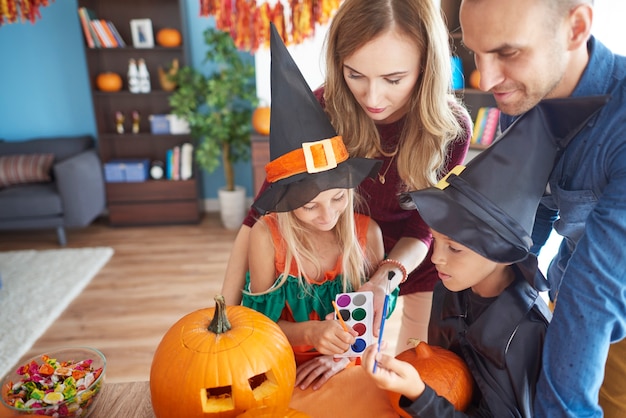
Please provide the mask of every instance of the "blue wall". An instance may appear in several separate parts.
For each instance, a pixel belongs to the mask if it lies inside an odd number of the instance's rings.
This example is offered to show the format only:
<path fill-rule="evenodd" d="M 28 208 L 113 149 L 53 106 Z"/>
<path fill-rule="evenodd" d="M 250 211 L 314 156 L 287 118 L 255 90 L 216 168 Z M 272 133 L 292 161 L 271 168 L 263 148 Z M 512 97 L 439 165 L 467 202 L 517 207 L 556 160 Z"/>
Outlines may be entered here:
<path fill-rule="evenodd" d="M 40 9 L 42 17 L 33 24 L 29 22 L 0 25 L 0 139 L 21 140 L 36 137 L 70 136 L 88 134 L 97 136 L 85 57 L 83 36 L 78 17 L 76 0 L 57 0 Z M 197 68 L 205 68 L 203 62 L 206 50 L 202 35 L 205 29 L 214 25 L 213 19 L 199 16 L 199 0 L 185 0 L 184 11 L 187 30 L 185 37 L 190 55 L 190 64 Z M 221 167 L 213 173 L 203 174 L 204 198 L 217 198 L 217 189 L 225 183 Z M 236 183 L 245 187 L 249 196 L 252 192 L 252 173 L 250 161 L 236 164 Z"/>

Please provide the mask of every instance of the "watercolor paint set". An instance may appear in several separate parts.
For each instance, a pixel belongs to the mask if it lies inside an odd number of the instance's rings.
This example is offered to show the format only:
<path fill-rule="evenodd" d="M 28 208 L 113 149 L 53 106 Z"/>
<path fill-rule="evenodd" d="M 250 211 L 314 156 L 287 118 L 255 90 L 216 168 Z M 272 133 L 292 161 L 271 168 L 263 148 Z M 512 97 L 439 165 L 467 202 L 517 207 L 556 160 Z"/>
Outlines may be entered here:
<path fill-rule="evenodd" d="M 349 350 L 342 354 L 336 354 L 335 357 L 360 357 L 367 346 L 371 344 L 374 340 L 373 333 L 373 319 L 374 315 L 373 302 L 373 293 L 369 291 L 362 292 L 340 293 L 335 297 L 336 313 L 336 317 L 345 324 L 346 327 L 354 329 L 358 335 L 354 343 Z"/>

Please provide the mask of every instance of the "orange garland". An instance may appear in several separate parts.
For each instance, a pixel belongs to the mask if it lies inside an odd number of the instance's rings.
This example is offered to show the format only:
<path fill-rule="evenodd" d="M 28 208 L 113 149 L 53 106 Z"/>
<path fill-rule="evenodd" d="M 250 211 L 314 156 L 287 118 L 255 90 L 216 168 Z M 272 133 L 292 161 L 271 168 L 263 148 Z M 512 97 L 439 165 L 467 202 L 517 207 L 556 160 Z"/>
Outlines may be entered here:
<path fill-rule="evenodd" d="M 49 5 L 49 0 L 0 0 L 0 25 L 21 22 L 29 21 L 34 24 L 41 16 L 39 8 L 43 6 L 44 7 Z"/>
<path fill-rule="evenodd" d="M 341 0 L 276 0 L 273 7 L 267 1 L 247 0 L 200 0 L 200 16 L 215 16 L 216 28 L 230 33 L 238 49 L 254 52 L 261 47 L 269 48 L 269 28 L 270 22 L 274 23 L 285 44 L 298 44 L 314 35 L 317 24 L 326 24 L 340 5 Z M 290 12 L 288 17 L 282 2 L 286 3 Z"/>

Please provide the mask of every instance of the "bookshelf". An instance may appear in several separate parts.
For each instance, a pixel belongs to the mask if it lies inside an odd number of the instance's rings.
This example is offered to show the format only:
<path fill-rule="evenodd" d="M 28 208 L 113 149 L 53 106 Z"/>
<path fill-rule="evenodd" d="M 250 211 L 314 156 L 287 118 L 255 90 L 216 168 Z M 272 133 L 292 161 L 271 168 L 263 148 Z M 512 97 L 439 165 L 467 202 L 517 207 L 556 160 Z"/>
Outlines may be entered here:
<path fill-rule="evenodd" d="M 469 112 L 473 120 L 476 121 L 479 109 L 483 107 L 495 107 L 496 104 L 492 94 L 475 89 L 467 87 L 467 83 L 473 70 L 476 68 L 473 58 L 469 52 L 462 44 L 462 34 L 459 19 L 459 11 L 461 0 L 441 0 L 441 10 L 446 22 L 451 39 L 451 47 L 452 53 L 460 57 L 462 64 L 464 77 L 466 84 L 466 88 L 456 91 L 456 95 L 462 100 Z M 486 145 L 475 144 L 471 144 L 470 148 L 477 150 L 485 149 Z"/>
<path fill-rule="evenodd" d="M 144 159 L 165 162 L 168 150 L 187 142 L 193 142 L 189 134 L 152 134 L 149 115 L 162 115 L 170 113 L 168 98 L 171 93 L 161 88 L 158 75 L 158 67 L 168 68 L 176 58 L 182 67 L 187 60 L 184 38 L 181 47 L 161 47 L 154 41 L 154 47 L 134 47 L 130 20 L 151 19 L 153 39 L 161 28 L 174 28 L 184 35 L 183 0 L 78 0 L 78 8 L 86 7 L 99 19 L 112 22 L 127 46 L 90 48 L 85 35 L 81 33 L 85 41 L 85 51 L 98 133 L 99 152 L 103 163 L 121 159 Z M 195 223 L 200 220 L 199 185 L 195 173 L 189 180 L 148 180 L 140 182 L 107 182 L 106 189 L 109 223 L 114 226 L 189 223 Z M 150 93 L 133 93 L 129 91 L 127 78 L 128 64 L 131 59 L 144 59 L 150 75 Z M 95 82 L 97 75 L 109 71 L 119 74 L 123 81 L 122 90 L 114 92 L 104 92 L 97 89 Z M 132 111 L 140 112 L 139 133 L 132 133 Z M 124 133 L 117 133 L 116 111 L 124 115 Z"/>

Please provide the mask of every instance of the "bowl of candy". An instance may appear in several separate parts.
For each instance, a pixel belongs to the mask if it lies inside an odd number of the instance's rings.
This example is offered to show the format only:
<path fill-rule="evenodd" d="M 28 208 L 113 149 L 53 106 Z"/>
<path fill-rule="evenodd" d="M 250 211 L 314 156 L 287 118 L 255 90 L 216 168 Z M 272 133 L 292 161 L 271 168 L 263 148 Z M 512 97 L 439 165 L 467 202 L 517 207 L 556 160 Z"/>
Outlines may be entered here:
<path fill-rule="evenodd" d="M 97 399 L 105 378 L 106 360 L 103 354 L 95 348 L 83 347 L 64 347 L 48 351 L 41 355 L 32 358 L 7 374 L 2 380 L 0 398 L 3 406 L 15 415 L 28 415 L 51 416 L 60 418 L 71 417 L 87 417 Z"/>

